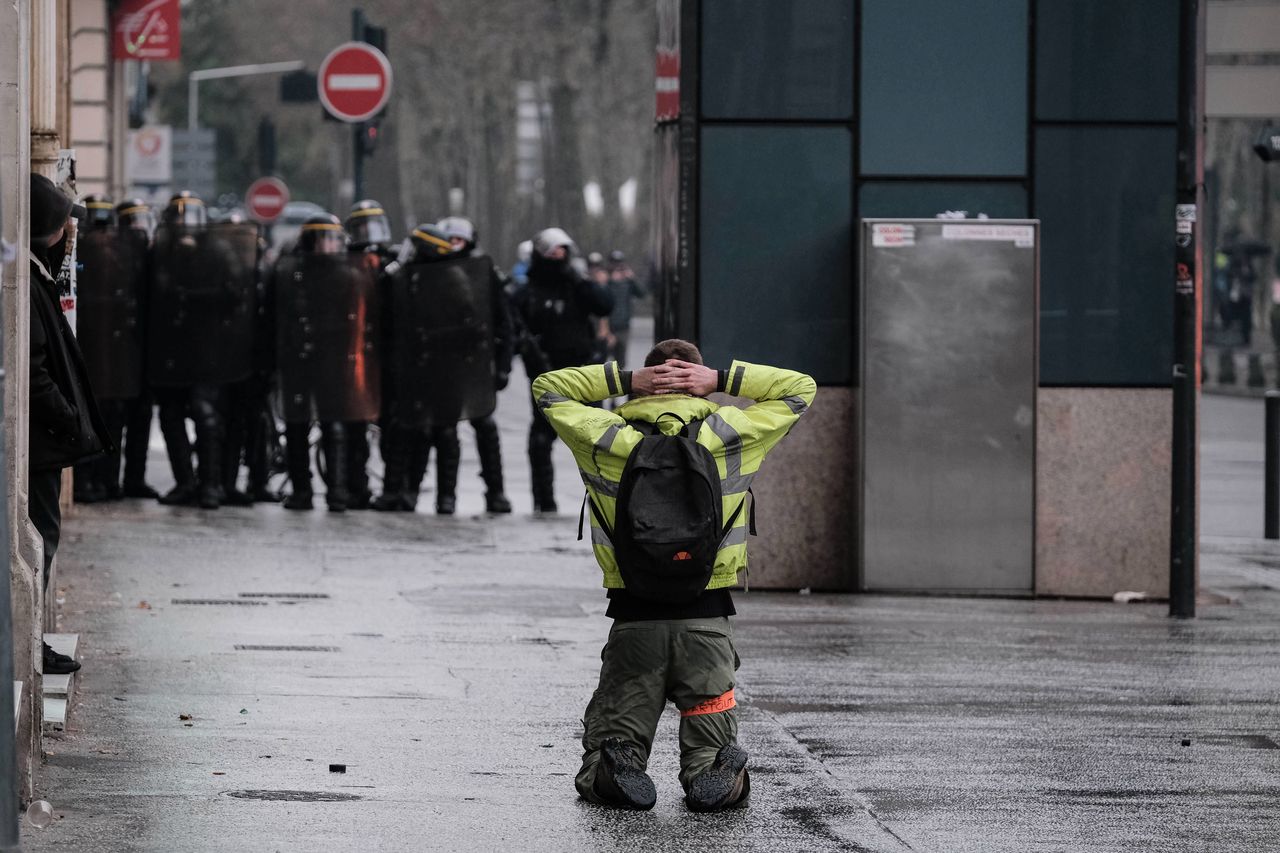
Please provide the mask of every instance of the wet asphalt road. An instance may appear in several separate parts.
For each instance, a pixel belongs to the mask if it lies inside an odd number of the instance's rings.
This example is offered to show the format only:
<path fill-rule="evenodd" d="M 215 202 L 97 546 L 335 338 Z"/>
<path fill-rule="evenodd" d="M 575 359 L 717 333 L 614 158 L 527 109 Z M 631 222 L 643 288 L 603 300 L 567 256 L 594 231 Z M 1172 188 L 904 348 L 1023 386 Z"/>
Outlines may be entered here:
<path fill-rule="evenodd" d="M 424 494 L 418 515 L 288 513 L 278 507 L 204 513 L 135 503 L 84 509 L 68 524 L 62 560 L 63 629 L 79 631 L 85 668 L 67 734 L 52 740 L 38 786 L 59 817 L 47 831 L 24 830 L 27 851 L 261 851 L 576 850 L 1259 851 L 1280 849 L 1280 547 L 1207 527 L 1204 584 L 1218 594 L 1193 623 L 1170 622 L 1162 605 L 758 593 L 738 595 L 742 742 L 752 755 L 753 803 L 747 811 L 705 817 L 685 812 L 676 780 L 675 715 L 665 716 L 651 767 L 660 795 L 651 814 L 619 814 L 581 803 L 571 785 L 580 755 L 580 714 L 592 690 L 606 630 L 597 570 L 576 535 L 578 489 L 569 475 L 560 477 L 561 518 L 530 518 L 522 435 L 529 407 L 509 392 L 501 405 L 515 516 L 483 519 L 467 429 L 461 517 L 438 519 Z M 1237 501 L 1253 486 L 1247 468 L 1235 464 L 1221 482 Z"/>

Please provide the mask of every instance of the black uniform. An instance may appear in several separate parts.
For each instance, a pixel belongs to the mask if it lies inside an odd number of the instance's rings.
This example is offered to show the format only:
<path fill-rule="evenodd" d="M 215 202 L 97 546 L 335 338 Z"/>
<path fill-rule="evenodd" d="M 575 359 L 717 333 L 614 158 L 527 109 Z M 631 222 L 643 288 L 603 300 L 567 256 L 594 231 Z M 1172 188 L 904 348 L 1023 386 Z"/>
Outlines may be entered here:
<path fill-rule="evenodd" d="M 614 305 L 608 289 L 586 278 L 573 268 L 569 254 L 559 260 L 547 258 L 547 250 L 562 245 L 571 253 L 574 244 L 546 237 L 544 231 L 534 242 L 534 251 L 526 285 L 515 292 L 512 301 L 530 339 L 521 347 L 530 381 L 545 370 L 585 364 L 592 361 L 596 338 L 593 317 L 607 316 Z M 551 455 L 556 433 L 534 404 L 528 446 L 535 512 L 554 512 L 557 508 L 554 496 L 554 472 Z M 568 241 L 567 235 L 559 232 L 560 240 Z"/>

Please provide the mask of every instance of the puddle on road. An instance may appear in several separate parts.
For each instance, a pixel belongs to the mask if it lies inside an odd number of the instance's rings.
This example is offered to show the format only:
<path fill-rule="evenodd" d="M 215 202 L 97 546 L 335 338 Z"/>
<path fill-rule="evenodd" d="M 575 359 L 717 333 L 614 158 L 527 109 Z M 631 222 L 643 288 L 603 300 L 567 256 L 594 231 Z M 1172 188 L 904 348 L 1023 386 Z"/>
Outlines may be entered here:
<path fill-rule="evenodd" d="M 361 795 L 319 791 L 279 790 L 252 790 L 224 791 L 225 796 L 240 799 L 267 801 L 300 802 L 343 802 L 364 800 Z"/>

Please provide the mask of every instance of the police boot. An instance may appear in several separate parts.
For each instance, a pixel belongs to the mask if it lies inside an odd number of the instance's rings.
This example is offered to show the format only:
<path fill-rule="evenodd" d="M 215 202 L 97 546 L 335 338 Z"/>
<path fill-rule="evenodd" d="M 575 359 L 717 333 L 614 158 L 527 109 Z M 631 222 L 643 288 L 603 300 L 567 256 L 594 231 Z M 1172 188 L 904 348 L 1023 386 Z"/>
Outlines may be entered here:
<path fill-rule="evenodd" d="M 326 499 L 328 509 L 332 512 L 346 512 L 349 496 L 346 480 L 348 462 L 346 437 L 343 424 L 339 422 L 322 425 L 322 432 L 326 465 L 327 490 Z"/>
<path fill-rule="evenodd" d="M 383 487 L 381 495 L 372 501 L 371 506 L 376 511 L 402 511 L 406 502 L 405 493 L 408 474 L 408 447 L 406 433 L 402 427 L 388 423 L 381 431 L 380 442 L 380 451 L 384 464 Z"/>
<path fill-rule="evenodd" d="M 222 472 L 223 468 L 223 436 L 224 424 L 218 409 L 219 389 L 215 386 L 197 385 L 192 394 L 192 411 L 196 429 L 199 492 L 198 497 L 199 505 L 205 509 L 218 509 L 223 498 Z"/>
<path fill-rule="evenodd" d="M 539 433 L 531 433 L 528 450 L 530 462 L 534 509 L 535 513 L 556 513 L 558 509 L 554 497 L 554 470 L 551 458 L 551 442 L 544 436 Z"/>
<path fill-rule="evenodd" d="M 505 494 L 503 476 L 499 433 L 498 426 L 491 415 L 471 421 L 476 435 L 477 449 L 481 467 L 481 477 L 486 487 L 485 501 L 487 513 L 509 513 L 513 510 L 510 501 Z"/>
<path fill-rule="evenodd" d="M 369 486 L 367 466 L 370 454 L 367 423 L 363 422 L 349 422 L 344 424 L 347 447 L 347 488 L 349 495 L 348 508 L 354 510 L 365 510 L 369 508 L 372 496 Z"/>
<path fill-rule="evenodd" d="M 194 505 L 196 501 L 196 491 L 195 474 L 192 462 L 192 451 L 186 428 L 184 404 L 167 404 L 160 407 L 160 425 L 175 483 L 175 487 L 159 499 L 160 503 L 166 505 Z"/>
<path fill-rule="evenodd" d="M 438 515 L 453 515 L 456 510 L 456 488 L 460 458 L 460 445 L 456 426 L 434 428 L 432 437 L 436 450 L 436 463 L 437 485 L 436 508 Z"/>
<path fill-rule="evenodd" d="M 692 780 L 686 795 L 686 804 L 692 812 L 710 812 L 746 806 L 750 792 L 750 782 L 746 766 L 748 755 L 736 742 L 731 742 L 720 749 L 712 766 Z"/>
<path fill-rule="evenodd" d="M 429 462 L 432 443 L 429 432 L 425 430 L 409 430 L 408 439 L 407 469 L 402 509 L 411 512 L 416 511 L 416 505 Z"/>
<path fill-rule="evenodd" d="M 265 406 L 259 401 L 250 420 L 246 445 L 246 463 L 248 470 L 249 495 L 254 502 L 275 503 L 281 501 L 281 496 L 270 489 L 269 483 L 272 472 L 272 455 L 279 452 L 279 434 L 272 415 L 265 411 Z"/>
<path fill-rule="evenodd" d="M 224 497 L 221 473 L 223 469 L 222 448 L 221 436 L 217 428 L 207 425 L 197 435 L 197 454 L 199 478 L 198 502 L 200 507 L 206 509 L 219 509 Z"/>
<path fill-rule="evenodd" d="M 148 395 L 128 403 L 123 446 L 124 472 L 122 495 L 127 498 L 158 498 L 156 490 L 145 482 L 145 477 L 153 412 L 152 400 Z"/>
<path fill-rule="evenodd" d="M 286 463 L 292 488 L 291 494 L 284 502 L 284 508 L 292 510 L 311 510 L 313 505 L 313 494 L 311 482 L 309 436 L 309 423 L 288 423 L 285 430 L 286 452 Z"/>
<path fill-rule="evenodd" d="M 656 791 L 653 781 L 646 773 L 637 747 L 618 738 L 606 738 L 601 745 L 601 755 L 592 791 L 598 801 L 603 805 L 639 810 L 651 810 L 656 802 Z"/>

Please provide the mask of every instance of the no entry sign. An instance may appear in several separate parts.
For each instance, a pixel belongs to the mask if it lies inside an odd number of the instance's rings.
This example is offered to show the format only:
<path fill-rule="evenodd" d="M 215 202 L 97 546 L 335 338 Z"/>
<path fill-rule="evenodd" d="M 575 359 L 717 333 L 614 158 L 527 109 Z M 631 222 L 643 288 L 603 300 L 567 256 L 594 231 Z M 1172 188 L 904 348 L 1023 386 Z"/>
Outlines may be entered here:
<path fill-rule="evenodd" d="M 272 177 L 264 177 L 253 182 L 246 193 L 246 206 L 251 217 L 258 222 L 266 224 L 273 222 L 281 215 L 289 200 L 289 192 L 283 181 Z"/>
<path fill-rule="evenodd" d="M 327 111 L 336 118 L 351 123 L 361 122 L 377 114 L 385 105 L 390 95 L 392 72 L 388 58 L 376 48 L 361 42 L 348 42 L 333 49 L 322 62 L 317 77 L 318 96 Z"/>

